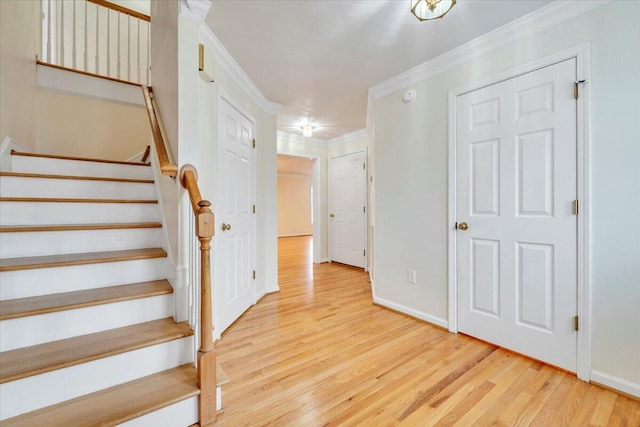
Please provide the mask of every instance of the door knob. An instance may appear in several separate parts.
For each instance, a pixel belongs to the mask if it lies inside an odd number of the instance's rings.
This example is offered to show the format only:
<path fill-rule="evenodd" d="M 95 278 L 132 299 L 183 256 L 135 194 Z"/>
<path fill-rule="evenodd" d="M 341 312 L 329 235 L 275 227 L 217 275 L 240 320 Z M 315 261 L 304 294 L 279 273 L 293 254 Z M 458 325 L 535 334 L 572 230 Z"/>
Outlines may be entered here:
<path fill-rule="evenodd" d="M 461 222 L 463 223 L 459 223 L 457 226 L 458 229 L 464 231 L 468 230 L 468 224 L 465 222 Z"/>
<path fill-rule="evenodd" d="M 334 218 L 335 215 L 332 213 L 330 214 L 330 218 Z"/>
<path fill-rule="evenodd" d="M 222 231 L 232 230 L 231 229 L 231 224 L 222 223 L 221 227 Z"/>

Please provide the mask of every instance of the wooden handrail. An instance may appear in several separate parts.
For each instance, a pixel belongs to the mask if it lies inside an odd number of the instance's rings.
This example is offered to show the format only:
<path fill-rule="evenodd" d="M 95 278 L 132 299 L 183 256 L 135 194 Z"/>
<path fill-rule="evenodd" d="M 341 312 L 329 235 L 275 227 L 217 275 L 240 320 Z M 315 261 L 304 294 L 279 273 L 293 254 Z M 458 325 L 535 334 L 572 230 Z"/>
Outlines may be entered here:
<path fill-rule="evenodd" d="M 145 150 L 141 159 L 141 162 L 144 163 L 146 162 L 150 154 L 150 146 L 148 145 Z"/>
<path fill-rule="evenodd" d="M 143 96 L 147 110 L 149 120 L 155 144 L 161 171 L 163 175 L 167 175 L 173 177 L 177 176 L 178 166 L 170 162 L 155 110 L 151 98 L 152 88 L 142 85 Z"/>
<path fill-rule="evenodd" d="M 120 12 L 145 21 L 150 22 L 151 20 L 150 16 L 116 4 L 110 2 L 105 0 L 87 0 L 88 2 L 111 9 L 112 10 Z"/>
<path fill-rule="evenodd" d="M 195 217 L 195 233 L 200 243 L 200 346 L 198 351 L 197 370 L 197 384 L 200 389 L 199 422 L 200 427 L 210 426 L 215 422 L 217 413 L 217 383 L 216 379 L 217 371 L 216 356 L 213 340 L 213 326 L 210 251 L 211 253 L 211 241 L 214 235 L 215 225 L 215 217 L 210 207 L 212 203 L 203 199 L 198 184 L 198 176 L 196 168 L 190 164 L 186 164 L 181 168 L 179 177 L 181 185 L 187 190 Z M 154 107 L 151 100 L 151 88 L 142 84 L 142 89 L 162 173 L 173 176 L 177 176 L 177 166 L 169 162 L 167 153 Z"/>
<path fill-rule="evenodd" d="M 197 171 L 194 166 L 187 164 L 182 167 L 180 173 L 180 181 L 182 185 L 188 192 L 194 214 L 196 218 L 195 227 L 196 234 L 200 242 L 201 264 L 200 302 L 201 300 L 200 317 L 200 347 L 198 351 L 197 379 L 200 390 L 199 421 L 200 426 L 211 425 L 216 419 L 216 357 L 213 340 L 212 296 L 211 283 L 211 270 L 210 257 L 211 243 L 215 230 L 215 217 L 210 207 L 211 203 L 207 200 L 203 200 L 199 188 Z"/>

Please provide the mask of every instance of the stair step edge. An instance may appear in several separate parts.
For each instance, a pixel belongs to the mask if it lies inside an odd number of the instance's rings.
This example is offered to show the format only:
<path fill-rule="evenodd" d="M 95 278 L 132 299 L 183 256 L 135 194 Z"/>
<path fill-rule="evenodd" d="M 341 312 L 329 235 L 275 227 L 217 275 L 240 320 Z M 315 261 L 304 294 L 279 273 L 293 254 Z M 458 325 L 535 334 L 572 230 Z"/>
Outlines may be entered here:
<path fill-rule="evenodd" d="M 29 197 L 0 197 L 0 202 L 11 202 L 34 203 L 74 203 L 119 204 L 157 204 L 159 200 L 149 199 L 111 199 L 89 198 L 51 198 Z"/>
<path fill-rule="evenodd" d="M 0 353 L 0 384 L 84 363 L 175 340 L 193 336 L 194 332 L 186 322 L 177 323 L 171 318 L 167 318 L 94 333 L 7 351 Z"/>
<path fill-rule="evenodd" d="M 154 179 L 143 179 L 127 178 L 109 177 L 87 176 L 64 175 L 50 174 L 24 173 L 19 172 L 0 172 L 0 177 L 29 178 L 59 180 L 75 180 L 96 181 L 129 183 L 144 184 L 154 184 Z"/>
<path fill-rule="evenodd" d="M 37 232 L 60 231 L 73 231 L 96 230 L 130 229 L 155 228 L 162 228 L 162 224 L 158 222 L 140 222 L 136 223 L 112 223 L 90 224 L 70 224 L 48 225 L 6 225 L 0 226 L 0 233 L 23 232 Z"/>
<path fill-rule="evenodd" d="M 98 425 L 105 426 L 114 426 L 145 415 L 187 399 L 199 395 L 200 391 L 196 385 L 196 374 L 195 369 L 191 364 L 187 364 L 92 393 L 12 418 L 3 421 L 3 426 L 22 427 L 37 425 L 45 425 L 54 421 L 58 425 L 66 425 L 78 427 L 86 427 Z M 139 397 L 145 395 L 145 400 Z"/>
<path fill-rule="evenodd" d="M 76 291 L 0 301 L 0 320 L 5 320 L 56 312 L 132 300 L 170 294 L 174 291 L 168 281 L 164 280 L 153 281 Z"/>
<path fill-rule="evenodd" d="M 80 161 L 101 163 L 116 164 L 135 166 L 144 166 L 149 167 L 151 163 L 133 162 L 122 161 L 116 160 L 104 159 L 85 157 L 66 156 L 60 155 L 55 155 L 34 153 L 20 152 L 15 150 L 11 150 L 12 155 L 28 157 L 34 157 L 56 159 L 63 160 Z"/>
<path fill-rule="evenodd" d="M 161 248 L 149 248 L 145 249 L 136 249 L 116 251 L 96 252 L 91 252 L 75 254 L 53 255 L 30 257 L 0 259 L 0 272 L 42 268 L 60 267 L 124 261 L 167 257 L 166 252 Z"/>

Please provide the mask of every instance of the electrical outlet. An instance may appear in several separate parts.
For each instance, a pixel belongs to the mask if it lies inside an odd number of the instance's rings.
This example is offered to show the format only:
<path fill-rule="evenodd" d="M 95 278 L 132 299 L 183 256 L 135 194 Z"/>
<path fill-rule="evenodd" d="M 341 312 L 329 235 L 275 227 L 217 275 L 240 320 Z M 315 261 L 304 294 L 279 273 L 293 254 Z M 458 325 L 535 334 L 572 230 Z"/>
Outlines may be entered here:
<path fill-rule="evenodd" d="M 417 283 L 416 272 L 415 270 L 410 269 L 408 270 L 407 271 L 407 281 L 411 284 L 415 284 Z"/>

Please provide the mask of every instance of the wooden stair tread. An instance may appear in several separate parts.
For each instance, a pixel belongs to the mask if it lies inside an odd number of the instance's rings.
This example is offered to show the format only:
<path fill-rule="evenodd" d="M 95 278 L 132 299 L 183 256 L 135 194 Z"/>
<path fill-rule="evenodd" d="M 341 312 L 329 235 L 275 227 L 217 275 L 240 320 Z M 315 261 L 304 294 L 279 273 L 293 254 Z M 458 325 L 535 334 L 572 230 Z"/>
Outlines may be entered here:
<path fill-rule="evenodd" d="M 151 184 L 155 181 L 152 179 L 141 179 L 125 178 L 107 177 L 85 176 L 64 175 L 48 174 L 27 173 L 15 172 L 0 172 L 0 177 L 4 176 L 6 177 L 29 178 L 51 179 L 74 180 L 104 181 L 113 182 L 138 183 Z"/>
<path fill-rule="evenodd" d="M 0 320 L 16 318 L 79 308 L 154 296 L 173 293 L 173 289 L 167 280 L 157 280 L 132 284 L 107 287 L 46 295 L 16 299 L 0 301 Z"/>
<path fill-rule="evenodd" d="M 196 370 L 190 363 L 168 370 L 70 400 L 9 419 L 3 421 L 1 425 L 9 427 L 43 426 L 48 425 L 81 427 L 114 426 L 200 394 L 199 390 L 196 384 Z"/>
<path fill-rule="evenodd" d="M 11 154 L 18 156 L 35 157 L 56 159 L 78 161 L 84 161 L 102 163 L 117 164 L 139 166 L 150 166 L 150 163 L 134 162 L 120 161 L 116 160 L 81 157 L 69 156 L 55 155 L 34 153 L 20 152 L 12 149 Z"/>
<path fill-rule="evenodd" d="M 193 331 L 186 322 L 177 323 L 171 318 L 167 318 L 119 328 L 18 349 L 8 351 L 0 353 L 0 384 L 11 381 L 99 359 L 193 335 Z"/>
<path fill-rule="evenodd" d="M 158 200 L 138 199 L 111 199 L 89 198 L 50 198 L 28 197 L 0 197 L 0 202 L 23 202 L 46 203 L 100 203 L 123 204 L 157 204 Z"/>
<path fill-rule="evenodd" d="M 168 256 L 162 248 L 148 248 L 146 249 L 138 249 L 114 251 L 81 253 L 43 256 L 0 259 L 0 271 L 8 271 L 30 269 L 56 267 L 123 261 L 164 257 Z"/>
<path fill-rule="evenodd" d="M 162 224 L 158 222 L 143 222 L 139 223 L 112 223 L 90 224 L 67 224 L 45 225 L 8 225 L 0 226 L 0 233 L 17 232 L 36 232 L 59 231 L 71 231 L 94 230 L 130 229 L 151 228 L 161 228 Z"/>

